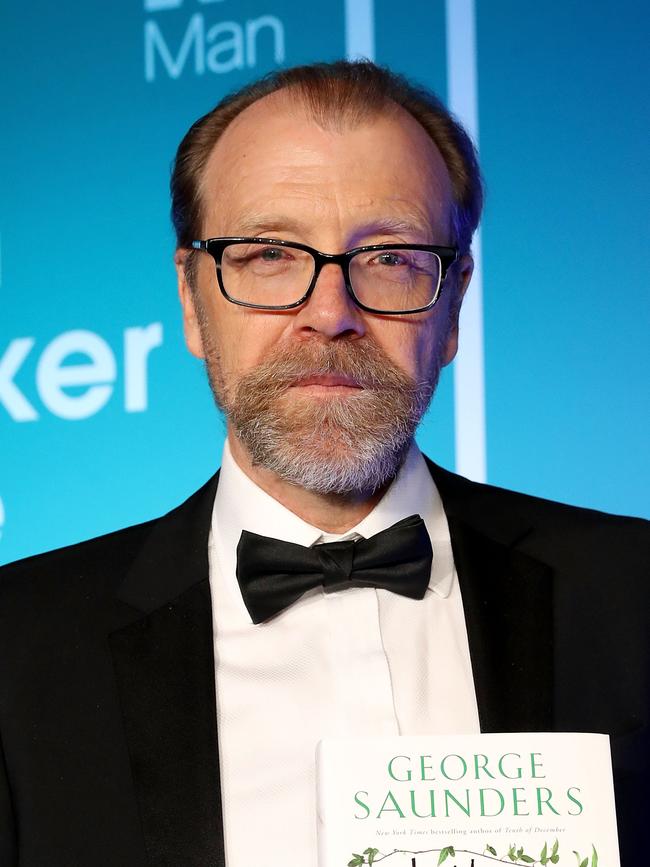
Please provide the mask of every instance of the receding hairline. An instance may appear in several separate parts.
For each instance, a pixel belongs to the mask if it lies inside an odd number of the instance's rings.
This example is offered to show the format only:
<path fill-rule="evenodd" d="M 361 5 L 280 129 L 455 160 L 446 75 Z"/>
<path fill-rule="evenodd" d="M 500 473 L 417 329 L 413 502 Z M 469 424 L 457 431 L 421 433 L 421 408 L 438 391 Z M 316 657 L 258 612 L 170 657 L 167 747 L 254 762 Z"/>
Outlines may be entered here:
<path fill-rule="evenodd" d="M 418 126 L 429 140 L 435 143 L 422 123 L 405 107 L 390 96 L 385 96 L 370 103 L 361 104 L 359 98 L 337 107 L 333 93 L 329 101 L 321 96 L 316 99 L 299 83 L 288 85 L 263 95 L 248 105 L 235 115 L 214 141 L 214 146 L 231 130 L 235 128 L 255 111 L 275 103 L 279 109 L 295 116 L 312 120 L 324 131 L 343 132 L 358 127 L 379 117 L 390 117 L 409 119 Z"/>

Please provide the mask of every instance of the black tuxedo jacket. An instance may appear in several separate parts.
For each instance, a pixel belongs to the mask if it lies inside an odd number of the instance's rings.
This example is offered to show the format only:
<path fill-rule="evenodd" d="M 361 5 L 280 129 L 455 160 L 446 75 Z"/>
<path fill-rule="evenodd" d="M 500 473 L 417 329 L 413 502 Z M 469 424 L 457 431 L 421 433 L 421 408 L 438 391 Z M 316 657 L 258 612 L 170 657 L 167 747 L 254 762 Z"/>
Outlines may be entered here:
<path fill-rule="evenodd" d="M 183 505 L 162 518 L 62 550 L 24 560 L 0 570 L 0 866 L 5 867 L 213 867 L 224 864 L 207 542 L 217 475 Z M 623 866 L 643 863 L 649 776 L 649 586 L 646 573 L 648 536 L 645 522 L 569 507 L 467 481 L 433 465 L 431 469 L 447 513 L 464 606 L 482 731 L 597 731 L 611 734 Z M 275 748 L 262 733 L 251 748 L 261 751 Z"/>

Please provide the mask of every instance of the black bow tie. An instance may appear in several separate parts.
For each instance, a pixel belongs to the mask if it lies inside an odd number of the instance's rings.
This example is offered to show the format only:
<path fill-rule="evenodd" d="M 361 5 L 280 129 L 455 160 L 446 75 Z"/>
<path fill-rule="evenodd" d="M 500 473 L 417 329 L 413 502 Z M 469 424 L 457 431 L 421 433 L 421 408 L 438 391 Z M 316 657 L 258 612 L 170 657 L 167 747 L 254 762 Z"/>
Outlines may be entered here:
<path fill-rule="evenodd" d="M 321 585 L 327 593 L 350 587 L 373 587 L 385 589 L 415 599 L 423 599 L 429 581 L 433 554 L 430 539 L 423 521 L 419 515 L 412 515 L 370 538 L 321 544 L 307 547 L 243 531 L 237 549 L 237 576 L 242 596 L 253 622 L 257 624 L 272 617 L 292 604 L 308 590 Z"/>

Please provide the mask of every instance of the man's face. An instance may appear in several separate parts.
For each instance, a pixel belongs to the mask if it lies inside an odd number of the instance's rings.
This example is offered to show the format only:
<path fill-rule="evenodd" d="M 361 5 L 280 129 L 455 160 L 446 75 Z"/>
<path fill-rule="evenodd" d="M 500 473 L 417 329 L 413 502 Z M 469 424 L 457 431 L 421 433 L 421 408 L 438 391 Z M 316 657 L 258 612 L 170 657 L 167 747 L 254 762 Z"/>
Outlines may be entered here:
<path fill-rule="evenodd" d="M 449 363 L 456 353 L 457 327 L 449 313 L 454 281 L 450 279 L 433 309 L 424 313 L 395 316 L 367 313 L 356 307 L 346 290 L 340 266 L 326 264 L 307 303 L 290 311 L 261 311 L 231 304 L 220 293 L 212 257 L 200 253 L 193 294 L 185 282 L 182 250 L 176 256 L 187 344 L 192 353 L 205 359 L 215 396 L 227 414 L 230 438 L 243 444 L 254 461 L 301 485 L 325 492 L 372 489 L 393 476 L 436 383 L 440 366 Z M 301 242 L 332 254 L 358 246 L 393 242 L 450 245 L 451 184 L 445 164 L 424 130 L 406 111 L 379 116 L 352 128 L 344 126 L 337 131 L 321 129 L 302 108 L 280 93 L 261 99 L 235 119 L 215 146 L 202 179 L 201 192 L 204 205 L 203 238 L 226 236 L 261 236 Z M 454 274 L 462 293 L 471 275 L 471 260 L 466 256 Z M 322 469 L 291 478 L 291 468 L 300 462 Z M 280 461 L 269 458 L 267 453 L 282 446 L 286 453 Z M 376 464 L 365 475 L 357 469 L 363 462 Z M 324 478 L 338 478 L 329 488 Z"/>

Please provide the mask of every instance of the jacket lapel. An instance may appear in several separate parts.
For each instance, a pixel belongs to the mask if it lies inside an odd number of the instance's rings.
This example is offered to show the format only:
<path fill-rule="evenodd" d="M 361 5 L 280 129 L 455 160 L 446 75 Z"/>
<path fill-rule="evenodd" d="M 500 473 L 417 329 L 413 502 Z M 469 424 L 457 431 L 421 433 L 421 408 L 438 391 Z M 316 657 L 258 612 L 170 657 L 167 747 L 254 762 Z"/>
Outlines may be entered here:
<path fill-rule="evenodd" d="M 482 732 L 549 731 L 553 729 L 553 572 L 548 565 L 524 552 L 523 544 L 535 531 L 516 514 L 508 514 L 506 504 L 500 511 L 497 488 L 487 490 L 430 463 L 430 468 L 441 495 L 448 519 L 454 557 L 463 601 L 481 728 Z"/>
<path fill-rule="evenodd" d="M 127 623 L 110 634 L 109 640 L 139 810 L 149 864 L 158 867 L 224 867 L 224 850 L 218 758 L 212 624 L 208 563 L 208 535 L 217 477 L 213 479 L 181 507 L 153 524 L 151 533 L 121 587 L 117 597 L 131 607 Z"/>

